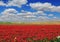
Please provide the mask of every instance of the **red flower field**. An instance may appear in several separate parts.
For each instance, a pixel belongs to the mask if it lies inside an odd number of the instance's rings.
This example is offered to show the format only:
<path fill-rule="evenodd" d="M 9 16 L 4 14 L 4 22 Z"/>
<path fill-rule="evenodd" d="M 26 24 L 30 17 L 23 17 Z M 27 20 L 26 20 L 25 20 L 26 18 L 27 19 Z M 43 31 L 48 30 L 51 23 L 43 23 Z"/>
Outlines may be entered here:
<path fill-rule="evenodd" d="M 14 41 L 19 42 L 28 42 L 26 40 L 30 38 L 32 38 L 34 40 L 39 40 L 40 39 L 41 40 L 45 38 L 48 38 L 49 40 L 54 38 L 60 35 L 60 25 L 0 25 L 0 42 L 7 40 L 5 41 L 8 42 L 16 42 Z M 15 41 L 15 39 L 16 39 L 16 40 Z M 30 40 L 30 42 L 31 42 L 31 41 Z"/>

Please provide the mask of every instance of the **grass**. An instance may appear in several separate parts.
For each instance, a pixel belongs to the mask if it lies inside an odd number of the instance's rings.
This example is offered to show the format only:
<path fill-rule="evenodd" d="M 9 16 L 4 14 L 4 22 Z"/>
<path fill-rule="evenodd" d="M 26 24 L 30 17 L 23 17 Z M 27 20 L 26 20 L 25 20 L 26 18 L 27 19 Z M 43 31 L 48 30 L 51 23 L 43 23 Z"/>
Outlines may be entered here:
<path fill-rule="evenodd" d="M 0 24 L 12 24 L 12 22 L 0 22 Z"/>
<path fill-rule="evenodd" d="M 32 24 L 43 25 L 60 25 L 60 21 L 49 21 L 45 22 L 0 22 L 0 24 L 19 24 L 23 25 L 28 24 Z"/>

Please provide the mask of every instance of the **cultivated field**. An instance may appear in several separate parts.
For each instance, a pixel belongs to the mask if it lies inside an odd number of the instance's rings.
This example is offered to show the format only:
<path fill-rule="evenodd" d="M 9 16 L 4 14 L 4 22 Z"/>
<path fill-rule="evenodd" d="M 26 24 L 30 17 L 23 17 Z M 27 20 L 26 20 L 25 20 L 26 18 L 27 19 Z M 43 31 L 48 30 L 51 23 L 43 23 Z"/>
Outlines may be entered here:
<path fill-rule="evenodd" d="M 52 40 L 53 38 L 55 39 L 57 36 L 60 36 L 60 25 L 33 25 L 33 24 L 28 25 L 26 24 L 26 25 L 13 24 L 13 25 L 11 24 L 11 25 L 8 25 L 8 24 L 0 24 L 0 42 L 41 42 L 42 41 L 42 42 L 48 42 L 48 40 Z M 48 38 L 48 40 L 46 38 Z M 60 39 L 59 39 L 60 40 Z M 45 41 L 44 41 L 45 40 Z M 55 41 L 55 40 L 54 40 Z M 49 42 L 50 42 L 50 41 Z M 57 41 L 56 41 L 57 42 Z M 60 42 L 60 41 L 59 42 Z"/>
<path fill-rule="evenodd" d="M 3 24 L 7 25 L 6 24 L 10 25 L 13 24 L 13 25 L 15 24 L 19 25 L 17 24 L 22 25 L 27 25 L 25 24 L 29 25 L 33 24 L 31 25 L 60 25 L 60 21 L 47 21 L 45 22 L 0 22 L 1 26 Z"/>

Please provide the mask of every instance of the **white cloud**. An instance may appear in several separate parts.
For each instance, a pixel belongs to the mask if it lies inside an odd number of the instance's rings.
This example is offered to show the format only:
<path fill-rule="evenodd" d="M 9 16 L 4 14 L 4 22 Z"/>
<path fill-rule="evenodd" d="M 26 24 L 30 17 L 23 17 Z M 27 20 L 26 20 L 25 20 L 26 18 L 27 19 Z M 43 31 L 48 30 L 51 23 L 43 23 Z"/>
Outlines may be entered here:
<path fill-rule="evenodd" d="M 2 6 L 6 5 L 5 6 L 14 6 L 21 7 L 21 5 L 23 5 L 27 3 L 27 0 L 10 0 L 6 3 L 8 4 L 4 3 L 2 2 L 4 1 L 0 1 L 0 7 L 2 4 Z"/>
<path fill-rule="evenodd" d="M 24 22 L 28 22 L 41 21 L 48 21 L 49 19 L 50 18 L 46 16 L 48 15 L 46 14 L 42 11 L 30 12 L 22 10 L 20 13 L 16 10 L 12 8 L 10 8 L 5 10 L 1 13 L 2 15 L 0 17 L 0 21 L 6 21 L 17 22 L 21 22 L 19 21 Z M 41 16 L 36 16 L 36 15 L 40 15 Z M 49 15 L 52 16 L 52 14 Z"/>
<path fill-rule="evenodd" d="M 23 17 L 27 18 L 35 18 L 37 16 L 31 15 L 27 15 Z"/>
<path fill-rule="evenodd" d="M 32 7 L 34 9 L 41 11 L 47 11 L 56 12 L 60 12 L 60 6 L 55 6 L 50 3 L 45 2 L 47 3 L 43 3 L 37 2 L 39 3 L 30 3 L 30 7 Z"/>
<path fill-rule="evenodd" d="M 36 10 L 38 11 L 34 12 L 30 12 L 23 10 L 22 9 L 20 13 L 16 10 L 12 8 L 7 9 L 5 10 L 1 13 L 2 15 L 0 17 L 0 21 L 15 21 L 20 22 L 18 21 L 24 22 L 22 21 L 27 22 L 31 21 L 29 22 L 37 21 L 49 21 L 50 19 L 48 16 L 54 16 L 54 14 L 50 14 L 47 16 L 47 15 L 44 11 L 59 12 L 60 12 L 60 6 L 55 6 L 50 3 L 30 3 L 30 7 L 31 7 Z M 28 0 L 11 0 L 13 1 L 9 0 L 7 4 L 1 1 L 0 2 L 0 6 L 8 6 L 6 7 L 11 6 L 15 6 L 20 7 L 28 2 L 26 1 Z M 53 17 L 52 21 L 53 20 L 58 20 L 56 18 L 58 17 Z M 29 6 L 28 4 L 27 6 Z"/>
<path fill-rule="evenodd" d="M 14 10 L 16 9 L 11 8 L 9 9 L 4 10 L 1 14 L 9 14 L 7 15 L 11 14 L 15 14 L 19 11 Z"/>
<path fill-rule="evenodd" d="M 54 16 L 54 14 L 48 14 L 48 16 Z"/>
<path fill-rule="evenodd" d="M 57 19 L 57 17 L 52 17 L 55 19 Z"/>
<path fill-rule="evenodd" d="M 38 12 L 33 12 L 33 14 L 34 14 L 45 15 L 43 16 L 48 15 L 43 12 L 45 11 L 43 11 L 36 11 Z"/>
<path fill-rule="evenodd" d="M 42 11 L 30 12 L 22 10 L 21 9 L 21 13 L 26 14 L 25 13 L 28 15 L 47 15 Z M 21 14 L 21 15 L 22 15 L 23 14 Z"/>
<path fill-rule="evenodd" d="M 5 6 L 6 4 L 1 1 L 0 2 L 0 6 Z"/>
<path fill-rule="evenodd" d="M 26 22 L 30 21 L 31 21 L 31 22 L 35 20 L 36 22 L 38 18 L 36 17 L 39 17 L 35 15 L 39 15 L 39 14 L 43 16 L 45 16 L 43 14 L 45 13 L 41 11 L 34 12 L 30 12 L 22 10 L 19 14 L 18 11 L 12 8 L 10 8 L 5 10 L 1 13 L 2 15 L 0 17 L 0 21 L 28 21 Z"/>
<path fill-rule="evenodd" d="M 27 12 L 25 10 L 21 10 L 21 12 Z"/>
<path fill-rule="evenodd" d="M 41 22 L 45 21 L 49 21 L 51 19 L 46 16 L 39 16 L 38 19 L 38 21 L 43 21 Z"/>

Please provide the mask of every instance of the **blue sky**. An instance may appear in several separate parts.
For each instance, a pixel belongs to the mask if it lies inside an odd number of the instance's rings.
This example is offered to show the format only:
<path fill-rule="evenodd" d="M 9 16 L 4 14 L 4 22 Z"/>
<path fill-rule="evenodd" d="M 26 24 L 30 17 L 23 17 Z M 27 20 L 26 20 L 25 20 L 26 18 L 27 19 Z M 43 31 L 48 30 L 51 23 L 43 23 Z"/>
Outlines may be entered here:
<path fill-rule="evenodd" d="M 24 22 L 25 21 L 29 22 L 30 20 L 31 22 L 38 21 L 52 21 L 50 20 L 55 21 L 57 20 L 60 21 L 60 0 L 0 0 L 0 21 L 15 21 L 19 22 L 22 21 Z"/>
<path fill-rule="evenodd" d="M 60 0 L 28 0 L 28 3 L 32 3 L 39 2 L 45 3 L 46 2 L 52 3 L 54 5 L 59 6 L 60 4 Z M 6 3 L 10 0 L 1 0 L 5 3 Z"/>

